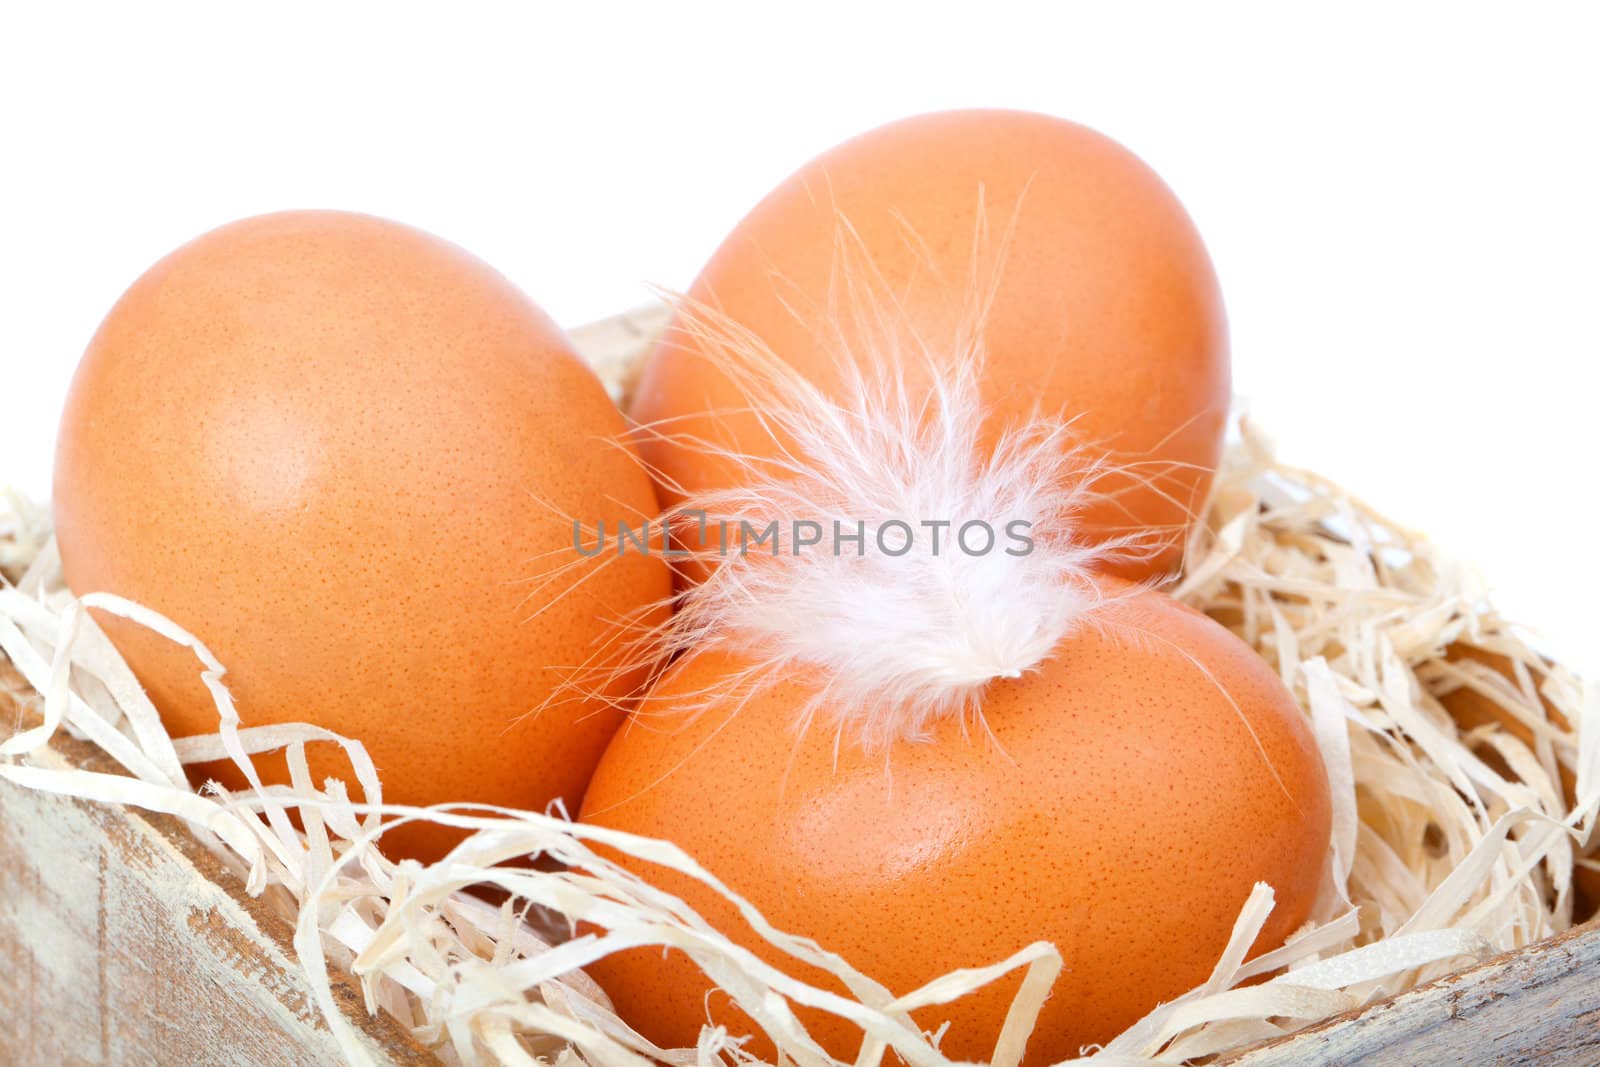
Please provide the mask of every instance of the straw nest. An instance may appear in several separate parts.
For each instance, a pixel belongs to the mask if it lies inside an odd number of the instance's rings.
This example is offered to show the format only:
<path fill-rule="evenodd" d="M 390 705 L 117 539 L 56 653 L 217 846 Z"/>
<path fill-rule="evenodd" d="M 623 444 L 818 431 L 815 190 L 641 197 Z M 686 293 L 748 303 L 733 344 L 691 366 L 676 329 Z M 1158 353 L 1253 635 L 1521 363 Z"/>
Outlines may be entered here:
<path fill-rule="evenodd" d="M 389 1012 L 450 1063 L 710 1064 L 749 1061 L 735 1035 L 707 1027 L 696 1049 L 657 1049 L 629 1030 L 581 968 L 617 948 L 667 944 L 686 952 L 802 1066 L 833 1063 L 809 1038 L 790 1006 L 815 1005 L 855 1020 L 869 1036 L 864 1064 L 881 1062 L 887 1048 L 918 1067 L 948 1062 L 906 1013 L 955 998 L 1006 973 L 1027 970 L 992 1062 L 1011 1067 L 1061 961 L 1053 946 L 1036 943 L 1007 960 L 981 960 L 920 990 L 887 990 L 820 947 L 775 929 L 676 846 L 570 823 L 552 815 L 468 806 L 429 810 L 351 803 L 346 782 L 313 783 L 303 754 L 307 742 L 337 740 L 350 750 L 365 797 L 382 796 L 360 746 L 309 726 L 246 728 L 238 722 L 216 661 L 199 639 L 139 606 L 104 594 L 75 599 L 63 586 L 45 509 L 12 492 L 0 496 L 0 648 L 43 697 L 43 718 L 3 742 L 0 774 L 20 786 L 180 815 L 296 927 L 295 948 L 351 1061 L 363 1055 L 330 992 L 330 967 L 358 976 L 371 1010 Z M 1311 921 L 1283 947 L 1247 963 L 1243 957 L 1272 906 L 1271 888 L 1258 885 L 1210 979 L 1088 1055 L 1105 1063 L 1178 1062 L 1274 1036 L 1413 986 L 1492 953 L 1525 946 L 1570 927 L 1600 880 L 1600 863 L 1583 857 L 1600 809 L 1600 692 L 1544 658 L 1486 602 L 1472 575 L 1329 481 L 1276 463 L 1260 435 L 1242 421 L 1175 593 L 1234 630 L 1276 668 L 1311 722 L 1334 788 L 1330 875 Z M 173 741 L 127 667 L 87 615 L 88 606 L 133 618 L 192 648 L 219 707 L 217 734 Z M 735 901 L 755 930 L 793 960 L 829 971 L 849 995 L 803 983 L 727 939 L 684 905 L 593 851 L 596 844 L 682 870 Z M 449 858 L 431 865 L 389 862 L 372 847 L 384 823 L 429 818 L 473 831 Z M 285 748 L 293 784 L 234 793 L 189 788 L 182 764 L 229 757 L 248 771 L 255 754 Z M 48 769 L 29 760 L 60 729 L 91 739 L 122 766 L 124 774 Z M 559 870 L 500 865 L 535 851 L 559 861 Z M 498 885 L 510 898 L 496 907 L 466 887 Z M 614 358 L 600 367 L 616 389 L 630 368 Z"/>

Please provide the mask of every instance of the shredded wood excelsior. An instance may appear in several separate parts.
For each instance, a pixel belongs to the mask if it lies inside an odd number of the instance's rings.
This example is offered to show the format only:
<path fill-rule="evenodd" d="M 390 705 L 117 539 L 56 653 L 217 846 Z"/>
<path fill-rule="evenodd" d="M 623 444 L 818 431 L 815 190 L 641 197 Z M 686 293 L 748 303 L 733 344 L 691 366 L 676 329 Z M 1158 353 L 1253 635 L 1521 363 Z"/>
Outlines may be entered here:
<path fill-rule="evenodd" d="M 380 797 L 378 780 L 360 745 L 311 726 L 242 727 L 226 692 L 223 668 L 196 638 L 139 605 L 99 593 L 78 600 L 64 589 L 45 511 L 16 493 L 0 494 L 0 647 L 43 698 L 43 718 L 0 744 L 0 775 L 21 786 L 181 816 L 243 876 L 248 891 L 278 905 L 296 925 L 295 946 L 328 1021 L 353 1063 L 365 1056 L 330 992 L 329 967 L 358 976 L 370 1010 L 386 1010 L 451 1063 L 711 1064 L 753 1062 L 734 1036 L 708 1026 L 695 1049 L 659 1050 L 629 1030 L 580 968 L 617 948 L 666 944 L 684 950 L 802 1067 L 835 1063 L 808 1036 L 790 1005 L 816 1005 L 856 1021 L 868 1037 L 860 1064 L 880 1064 L 887 1048 L 917 1067 L 948 1062 L 906 1013 L 955 999 L 1011 971 L 1026 972 L 991 1062 L 1013 1067 L 1062 960 L 1051 945 L 1033 944 L 1005 961 L 986 960 L 898 997 L 816 945 L 776 930 L 677 847 L 532 813 L 465 805 L 431 810 L 351 803 L 346 783 L 311 781 L 304 745 L 333 740 L 349 749 L 365 797 Z M 1223 469 L 1176 594 L 1228 625 L 1273 664 L 1310 718 L 1333 784 L 1334 826 L 1328 877 L 1312 920 L 1285 946 L 1246 963 L 1245 955 L 1272 906 L 1271 888 L 1260 885 L 1241 909 L 1232 940 L 1206 984 L 1156 1010 L 1088 1057 L 1106 1063 L 1177 1063 L 1275 1036 L 1428 980 L 1492 953 L 1525 946 L 1573 924 L 1579 882 L 1600 883 L 1600 864 L 1582 859 L 1600 811 L 1600 690 L 1544 659 L 1487 605 L 1469 574 L 1439 558 L 1425 540 L 1386 520 L 1326 480 L 1275 464 L 1258 434 L 1246 423 Z M 88 606 L 136 620 L 191 648 L 219 706 L 218 733 L 173 741 L 127 666 L 86 613 Z M 837 976 L 849 996 L 799 981 L 731 942 L 684 905 L 594 851 L 597 844 L 701 878 L 737 904 L 756 932 L 795 960 Z M 371 846 L 385 821 L 428 818 L 473 831 L 447 859 L 431 865 L 387 861 Z M 286 748 L 293 784 L 234 793 L 189 788 L 181 765 L 228 757 L 248 771 L 254 754 Z M 61 728 L 91 740 L 122 765 L 124 775 L 33 766 L 29 758 Z M 515 901 L 496 907 L 462 890 L 483 883 L 503 888 Z M 540 851 L 565 866 L 557 871 L 498 865 Z"/>

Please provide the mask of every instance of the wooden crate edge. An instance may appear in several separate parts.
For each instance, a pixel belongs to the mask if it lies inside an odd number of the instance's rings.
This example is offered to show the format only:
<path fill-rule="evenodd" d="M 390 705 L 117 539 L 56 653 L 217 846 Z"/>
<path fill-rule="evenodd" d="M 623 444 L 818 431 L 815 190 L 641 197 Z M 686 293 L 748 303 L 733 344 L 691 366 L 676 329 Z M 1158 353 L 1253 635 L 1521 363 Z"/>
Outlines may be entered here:
<path fill-rule="evenodd" d="M 46 794 L 0 782 L 0 954 L 0 1005 L 17 1024 L 0 1034 L 0 1061 L 18 1063 L 206 1062 L 236 1064 L 324 1064 L 341 1060 L 339 1047 L 319 1012 L 292 948 L 292 925 L 264 903 L 247 895 L 239 878 L 177 818 Z M 431 1066 L 439 1061 L 388 1015 L 368 1016 L 357 980 L 335 973 L 333 992 L 374 1064 Z M 28 762 L 47 767 L 111 770 L 108 759 L 93 746 L 63 734 Z M 38 699 L 0 654 L 0 718 L 16 722 L 38 718 Z"/>

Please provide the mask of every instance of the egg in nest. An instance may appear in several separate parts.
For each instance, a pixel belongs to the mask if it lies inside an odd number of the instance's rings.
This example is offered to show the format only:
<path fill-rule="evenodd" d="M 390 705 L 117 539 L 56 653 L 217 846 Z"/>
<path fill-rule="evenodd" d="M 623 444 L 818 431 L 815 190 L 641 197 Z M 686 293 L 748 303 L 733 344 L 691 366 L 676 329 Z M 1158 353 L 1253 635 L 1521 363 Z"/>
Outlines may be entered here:
<path fill-rule="evenodd" d="M 626 627 L 659 623 L 670 578 L 657 557 L 581 558 L 571 523 L 636 523 L 657 511 L 651 482 L 620 438 L 623 420 L 600 383 L 545 314 L 501 275 L 457 246 L 401 224 L 357 214 L 311 210 L 250 218 L 210 232 L 168 255 L 137 280 L 109 313 L 82 357 L 61 419 L 53 503 L 64 574 L 73 592 L 110 591 L 157 610 L 200 637 L 221 660 L 244 726 L 308 721 L 365 743 L 392 803 L 481 802 L 539 809 L 558 799 L 575 805 L 640 673 L 618 667 Z M 216 732 L 218 717 L 192 654 L 131 622 L 99 618 L 177 737 Z M 401 855 L 437 857 L 458 835 L 435 826 L 411 823 L 384 837 L 384 848 Z M 310 746 L 312 775 L 354 779 L 335 745 Z M 193 780 L 245 784 L 231 762 L 191 766 Z M 257 759 L 269 782 L 288 780 L 281 753 Z"/>

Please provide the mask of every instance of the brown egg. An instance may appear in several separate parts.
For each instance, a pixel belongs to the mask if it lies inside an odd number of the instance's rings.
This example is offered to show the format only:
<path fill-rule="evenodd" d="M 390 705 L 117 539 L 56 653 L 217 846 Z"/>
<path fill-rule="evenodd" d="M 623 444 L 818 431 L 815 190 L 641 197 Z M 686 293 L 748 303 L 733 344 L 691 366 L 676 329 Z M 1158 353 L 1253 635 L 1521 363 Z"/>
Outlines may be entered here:
<path fill-rule="evenodd" d="M 1102 497 L 1082 518 L 1092 540 L 1134 536 L 1141 551 L 1111 569 L 1133 579 L 1164 574 L 1176 565 L 1190 520 L 1203 501 L 1220 453 L 1230 389 L 1225 317 L 1217 281 L 1202 241 L 1180 203 L 1152 170 L 1122 146 L 1082 126 L 1042 114 L 976 110 L 931 114 L 897 122 L 844 143 L 809 163 L 764 198 L 723 242 L 690 289 L 691 302 L 756 335 L 776 356 L 828 391 L 839 389 L 840 366 L 875 360 L 895 361 L 915 391 L 929 361 L 952 355 L 985 298 L 990 303 L 978 329 L 986 355 L 982 394 L 993 434 L 1040 414 L 1073 419 L 1085 454 L 1121 468 L 1095 483 Z M 664 504 L 740 482 L 742 472 L 719 449 L 761 459 L 780 452 L 767 427 L 714 349 L 680 321 L 665 337 L 642 374 L 630 414 L 658 431 L 641 449 L 656 471 Z"/>
<path fill-rule="evenodd" d="M 692 653 L 664 678 L 608 747 L 584 800 L 583 820 L 674 841 L 752 902 L 779 928 L 814 939 L 901 995 L 952 969 L 994 963 L 1040 939 L 1055 943 L 1066 962 L 1028 1047 L 1028 1064 L 1051 1063 L 1111 1037 L 1152 1008 L 1207 978 L 1255 881 L 1272 884 L 1278 901 L 1256 949 L 1275 947 L 1307 917 L 1320 882 L 1330 834 L 1330 787 L 1303 715 L 1267 665 L 1223 627 L 1156 592 L 1125 590 L 1031 674 L 991 683 L 981 708 L 989 733 L 947 719 L 932 739 L 869 756 L 820 727 L 796 737 L 795 713 L 813 694 L 807 682 L 785 682 L 746 697 L 725 683 L 746 665 L 726 652 Z M 626 1021 L 663 1047 L 691 1045 L 707 1015 L 740 1034 L 754 1026 L 678 951 L 633 950 L 610 957 L 592 969 Z M 1013 977 L 959 1001 L 913 1014 L 924 1029 L 952 1022 L 941 1047 L 952 1059 L 987 1061 L 1019 979 Z M 722 901 L 684 876 L 651 869 L 652 879 L 779 966 Z M 836 1017 L 805 1011 L 802 1018 L 832 1056 L 853 1059 L 861 1033 Z"/>
<path fill-rule="evenodd" d="M 68 395 L 55 466 L 55 517 L 65 575 L 74 592 L 111 591 L 156 609 L 197 635 L 219 656 L 245 725 L 309 721 L 365 742 L 377 765 L 388 802 L 478 801 L 539 809 L 558 797 L 575 804 L 621 713 L 612 703 L 639 681 L 630 675 L 596 682 L 613 660 L 616 621 L 656 619 L 646 608 L 670 592 L 664 565 L 642 555 L 584 560 L 574 552 L 572 522 L 635 521 L 657 509 L 649 479 L 616 440 L 623 422 L 600 383 L 549 319 L 501 275 L 454 245 L 394 222 L 340 212 L 292 212 L 247 219 L 208 233 L 156 263 L 115 305 L 87 349 Z M 193 655 L 129 622 L 100 617 L 177 736 L 216 732 L 217 716 Z M 456 835 L 420 825 L 384 838 L 391 853 L 436 856 Z M 343 777 L 359 795 L 341 752 L 324 743 L 311 747 L 313 775 Z M 193 779 L 244 784 L 230 763 L 191 767 Z M 270 780 L 287 780 L 282 756 L 260 760 Z"/>

